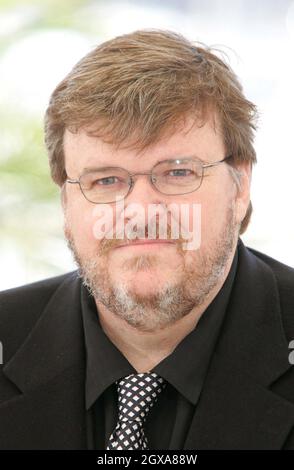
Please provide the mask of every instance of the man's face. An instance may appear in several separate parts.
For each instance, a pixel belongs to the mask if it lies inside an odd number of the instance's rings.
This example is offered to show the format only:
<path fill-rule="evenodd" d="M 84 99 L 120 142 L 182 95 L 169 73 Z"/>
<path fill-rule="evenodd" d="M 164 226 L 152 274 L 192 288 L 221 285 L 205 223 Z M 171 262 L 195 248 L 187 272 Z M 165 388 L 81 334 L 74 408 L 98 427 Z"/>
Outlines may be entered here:
<path fill-rule="evenodd" d="M 238 190 L 226 163 L 222 163 L 217 166 L 205 169 L 202 184 L 197 191 L 182 195 L 165 195 L 158 192 L 151 184 L 147 176 L 139 176 L 133 189 L 120 206 L 123 210 L 118 213 L 114 203 L 110 204 L 114 215 L 114 228 L 120 217 L 126 223 L 135 215 L 127 209 L 136 202 L 146 213 L 146 233 L 147 237 L 148 208 L 154 203 L 166 207 L 172 203 L 178 205 L 184 204 L 188 207 L 190 228 L 193 224 L 194 211 L 193 204 L 201 205 L 201 220 L 197 222 L 197 229 L 201 228 L 201 242 L 199 248 L 185 250 L 179 240 L 148 244 L 126 244 L 127 238 L 117 240 L 98 239 L 94 229 L 100 205 L 96 205 L 86 200 L 78 185 L 67 184 L 64 189 L 65 234 L 85 282 L 95 297 L 98 308 L 100 303 L 141 331 L 150 331 L 170 325 L 189 313 L 193 308 L 202 305 L 220 281 L 232 257 L 237 241 L 240 224 L 245 215 L 249 200 L 249 188 L 250 172 L 248 166 L 243 166 L 242 190 Z M 195 157 L 208 163 L 223 159 L 226 155 L 221 134 L 209 120 L 199 128 L 187 118 L 185 126 L 142 152 L 129 148 L 118 149 L 99 138 L 88 136 L 83 130 L 76 134 L 66 131 L 64 138 L 64 147 L 66 171 L 70 178 L 77 179 L 86 168 L 111 166 L 125 168 L 131 173 L 148 173 L 158 161 L 187 157 Z"/>

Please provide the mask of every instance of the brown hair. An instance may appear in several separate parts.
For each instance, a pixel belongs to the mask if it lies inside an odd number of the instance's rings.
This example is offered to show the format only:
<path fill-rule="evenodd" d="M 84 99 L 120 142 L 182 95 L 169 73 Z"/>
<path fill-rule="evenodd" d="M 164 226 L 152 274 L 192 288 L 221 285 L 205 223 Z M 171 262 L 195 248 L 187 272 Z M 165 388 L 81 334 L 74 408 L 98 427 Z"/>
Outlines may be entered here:
<path fill-rule="evenodd" d="M 255 105 L 244 97 L 242 87 L 232 69 L 207 46 L 192 43 L 181 35 L 170 31 L 152 30 L 141 30 L 120 36 L 101 44 L 80 60 L 53 92 L 45 116 L 45 141 L 48 152 L 52 178 L 58 185 L 62 186 L 67 176 L 65 170 L 63 148 L 63 136 L 66 128 L 74 132 L 84 128 L 92 135 L 96 135 L 110 143 L 120 145 L 127 142 L 141 150 L 153 144 L 180 122 L 187 114 L 205 118 L 209 110 L 213 109 L 220 119 L 227 154 L 233 154 L 232 166 L 242 162 L 256 163 L 256 157 L 253 142 L 257 113 Z M 252 211 L 251 200 L 246 215 L 240 228 L 240 234 L 246 230 Z"/>

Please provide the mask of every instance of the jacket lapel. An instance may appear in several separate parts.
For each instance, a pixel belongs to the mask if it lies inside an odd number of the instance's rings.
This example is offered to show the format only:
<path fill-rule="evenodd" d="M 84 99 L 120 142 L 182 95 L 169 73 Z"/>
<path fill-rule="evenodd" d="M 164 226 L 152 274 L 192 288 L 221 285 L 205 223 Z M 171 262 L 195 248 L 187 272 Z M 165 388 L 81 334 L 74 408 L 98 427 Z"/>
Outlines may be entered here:
<path fill-rule="evenodd" d="M 251 253 L 239 239 L 239 262 L 232 294 L 224 323 L 211 363 L 200 399 L 184 447 L 186 449 L 280 449 L 294 425 L 294 405 L 273 392 L 269 387 L 291 367 L 288 359 L 289 349 L 282 326 L 279 296 L 276 280 L 272 271 L 265 263 Z"/>
<path fill-rule="evenodd" d="M 75 271 L 69 275 L 56 291 L 36 324 L 24 342 L 14 355 L 3 368 L 4 375 L 9 379 L 11 388 L 11 397 L 0 404 L 0 441 L 3 449 L 29 448 L 34 449 L 77 449 L 86 448 L 85 397 L 84 393 L 85 373 L 85 355 L 83 337 L 83 328 L 80 307 L 80 281 Z"/>

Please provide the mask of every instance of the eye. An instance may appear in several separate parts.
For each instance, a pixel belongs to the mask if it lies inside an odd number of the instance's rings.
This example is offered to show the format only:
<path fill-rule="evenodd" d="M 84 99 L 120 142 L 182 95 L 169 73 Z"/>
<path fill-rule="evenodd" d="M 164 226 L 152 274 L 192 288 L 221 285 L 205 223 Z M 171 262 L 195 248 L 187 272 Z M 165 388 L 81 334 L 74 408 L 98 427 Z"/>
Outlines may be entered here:
<path fill-rule="evenodd" d="M 119 179 L 117 177 L 113 176 L 109 176 L 107 177 L 101 178 L 94 181 L 93 184 L 96 185 L 111 185 L 119 182 Z"/>
<path fill-rule="evenodd" d="M 170 170 L 168 176 L 180 177 L 184 177 L 191 176 L 194 172 L 192 170 L 188 169 L 173 169 L 175 170 Z"/>

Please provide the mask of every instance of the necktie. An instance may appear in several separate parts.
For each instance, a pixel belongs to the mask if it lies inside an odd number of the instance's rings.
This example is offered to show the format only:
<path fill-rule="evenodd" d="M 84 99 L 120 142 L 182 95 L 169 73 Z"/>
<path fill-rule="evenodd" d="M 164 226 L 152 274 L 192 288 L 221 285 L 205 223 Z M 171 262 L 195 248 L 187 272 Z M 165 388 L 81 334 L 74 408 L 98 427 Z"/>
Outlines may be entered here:
<path fill-rule="evenodd" d="M 116 427 L 110 437 L 108 443 L 106 450 L 131 450 L 148 449 L 148 445 L 143 426 L 150 410 L 156 402 L 161 391 L 165 388 L 166 384 L 165 380 L 155 373 L 140 373 L 138 374 L 132 374 L 123 378 L 116 382 L 118 394 L 118 421 Z"/>

